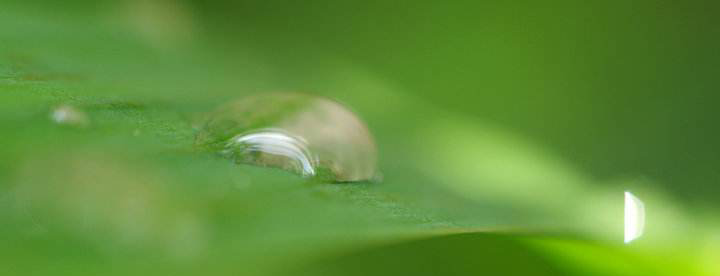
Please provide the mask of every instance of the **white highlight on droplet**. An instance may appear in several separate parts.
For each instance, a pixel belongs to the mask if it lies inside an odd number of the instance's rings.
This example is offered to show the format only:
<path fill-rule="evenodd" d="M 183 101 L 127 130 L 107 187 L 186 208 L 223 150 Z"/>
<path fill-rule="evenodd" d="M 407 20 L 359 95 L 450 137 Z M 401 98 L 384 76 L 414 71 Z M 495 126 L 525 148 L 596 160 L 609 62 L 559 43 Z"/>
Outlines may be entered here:
<path fill-rule="evenodd" d="M 246 154 L 252 152 L 259 152 L 274 155 L 283 156 L 296 163 L 302 175 L 307 176 L 314 176 L 316 172 L 314 166 L 315 162 L 308 148 L 306 141 L 299 137 L 295 137 L 278 130 L 269 130 L 243 135 L 238 135 L 230 140 L 226 147 L 225 153 L 230 153 L 234 148 L 239 147 Z"/>
<path fill-rule="evenodd" d="M 624 241 L 626 244 L 631 242 L 643 235 L 644 228 L 645 224 L 645 211 L 643 202 L 629 191 L 627 191 L 623 194 L 625 195 L 624 212 Z"/>

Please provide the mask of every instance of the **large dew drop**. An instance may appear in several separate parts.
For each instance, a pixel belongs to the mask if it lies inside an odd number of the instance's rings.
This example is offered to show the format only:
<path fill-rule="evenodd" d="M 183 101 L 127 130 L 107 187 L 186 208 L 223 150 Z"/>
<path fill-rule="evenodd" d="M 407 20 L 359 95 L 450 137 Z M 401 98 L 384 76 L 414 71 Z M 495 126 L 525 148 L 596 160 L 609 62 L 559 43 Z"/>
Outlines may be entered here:
<path fill-rule="evenodd" d="M 326 98 L 296 93 L 274 93 L 253 96 L 228 103 L 208 115 L 200 126 L 196 139 L 196 144 L 219 152 L 238 163 L 280 168 L 308 177 L 337 182 L 362 181 L 376 179 L 377 148 L 367 127 L 355 114 L 339 103 Z"/>

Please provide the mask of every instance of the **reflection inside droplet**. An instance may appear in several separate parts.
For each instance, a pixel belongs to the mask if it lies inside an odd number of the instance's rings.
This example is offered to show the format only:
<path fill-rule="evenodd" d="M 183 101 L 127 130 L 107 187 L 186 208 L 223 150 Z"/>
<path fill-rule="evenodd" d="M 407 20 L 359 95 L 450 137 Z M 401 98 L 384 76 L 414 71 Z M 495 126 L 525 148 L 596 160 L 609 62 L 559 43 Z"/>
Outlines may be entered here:
<path fill-rule="evenodd" d="M 627 191 L 625 193 L 624 216 L 624 241 L 626 244 L 631 242 L 643 235 L 644 228 L 645 224 L 645 214 L 644 205 L 642 201 L 631 193 Z"/>
<path fill-rule="evenodd" d="M 254 96 L 228 103 L 210 114 L 203 120 L 196 137 L 196 144 L 221 153 L 236 162 L 283 169 L 308 177 L 313 177 L 329 181 L 340 182 L 374 180 L 377 175 L 376 167 L 377 153 L 374 141 L 367 127 L 355 114 L 339 103 L 326 98 L 296 93 L 273 93 Z"/>
<path fill-rule="evenodd" d="M 302 138 L 293 136 L 285 133 L 281 130 L 274 130 L 271 129 L 258 132 L 238 135 L 230 140 L 227 144 L 223 154 L 227 155 L 234 158 L 242 158 L 237 162 L 258 164 L 262 165 L 278 167 L 298 173 L 304 176 L 316 176 L 315 167 L 317 163 L 309 151 L 307 144 Z"/>

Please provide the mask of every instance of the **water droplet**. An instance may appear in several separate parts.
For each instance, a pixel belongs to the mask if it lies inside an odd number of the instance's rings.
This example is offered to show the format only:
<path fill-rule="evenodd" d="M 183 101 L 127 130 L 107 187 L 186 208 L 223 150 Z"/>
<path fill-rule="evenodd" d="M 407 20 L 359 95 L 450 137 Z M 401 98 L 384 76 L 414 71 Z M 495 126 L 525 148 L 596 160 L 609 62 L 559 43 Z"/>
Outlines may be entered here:
<path fill-rule="evenodd" d="M 377 151 L 374 141 L 366 125 L 352 112 L 340 103 L 326 98 L 296 93 L 273 93 L 253 96 L 228 103 L 209 114 L 200 126 L 196 139 L 196 144 L 219 152 L 237 162 L 284 169 L 308 177 L 337 182 L 364 181 L 377 179 L 378 174 L 376 169 Z"/>
<path fill-rule="evenodd" d="M 53 121 L 59 124 L 80 127 L 84 127 L 88 125 L 90 121 L 86 114 L 82 111 L 72 106 L 68 105 L 60 105 L 52 110 L 50 116 Z"/>
<path fill-rule="evenodd" d="M 645 211 L 643 202 L 638 198 L 630 192 L 626 191 L 625 194 L 624 217 L 624 241 L 626 244 L 631 242 L 643 235 L 644 228 L 645 224 Z"/>

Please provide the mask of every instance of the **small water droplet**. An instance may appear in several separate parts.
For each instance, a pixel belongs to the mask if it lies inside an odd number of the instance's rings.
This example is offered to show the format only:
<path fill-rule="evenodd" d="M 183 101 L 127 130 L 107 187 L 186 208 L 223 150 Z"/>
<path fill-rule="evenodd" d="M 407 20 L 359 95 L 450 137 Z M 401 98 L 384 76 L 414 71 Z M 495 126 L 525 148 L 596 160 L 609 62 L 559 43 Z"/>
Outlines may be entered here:
<path fill-rule="evenodd" d="M 379 179 L 376 167 L 377 153 L 374 141 L 366 125 L 352 112 L 340 103 L 326 98 L 296 93 L 274 93 L 254 96 L 227 103 L 208 115 L 200 126 L 196 139 L 196 144 L 218 152 L 239 163 L 279 168 L 307 177 L 336 182 L 367 181 Z"/>
<path fill-rule="evenodd" d="M 627 190 L 624 194 L 625 195 L 624 216 L 624 241 L 626 244 L 631 242 L 642 236 L 644 231 L 645 223 L 645 212 L 644 203 L 638 198 Z"/>
<path fill-rule="evenodd" d="M 53 109 L 49 117 L 55 122 L 59 124 L 80 127 L 84 127 L 88 125 L 90 121 L 87 115 L 82 111 L 72 106 L 68 105 L 60 105 Z"/>

